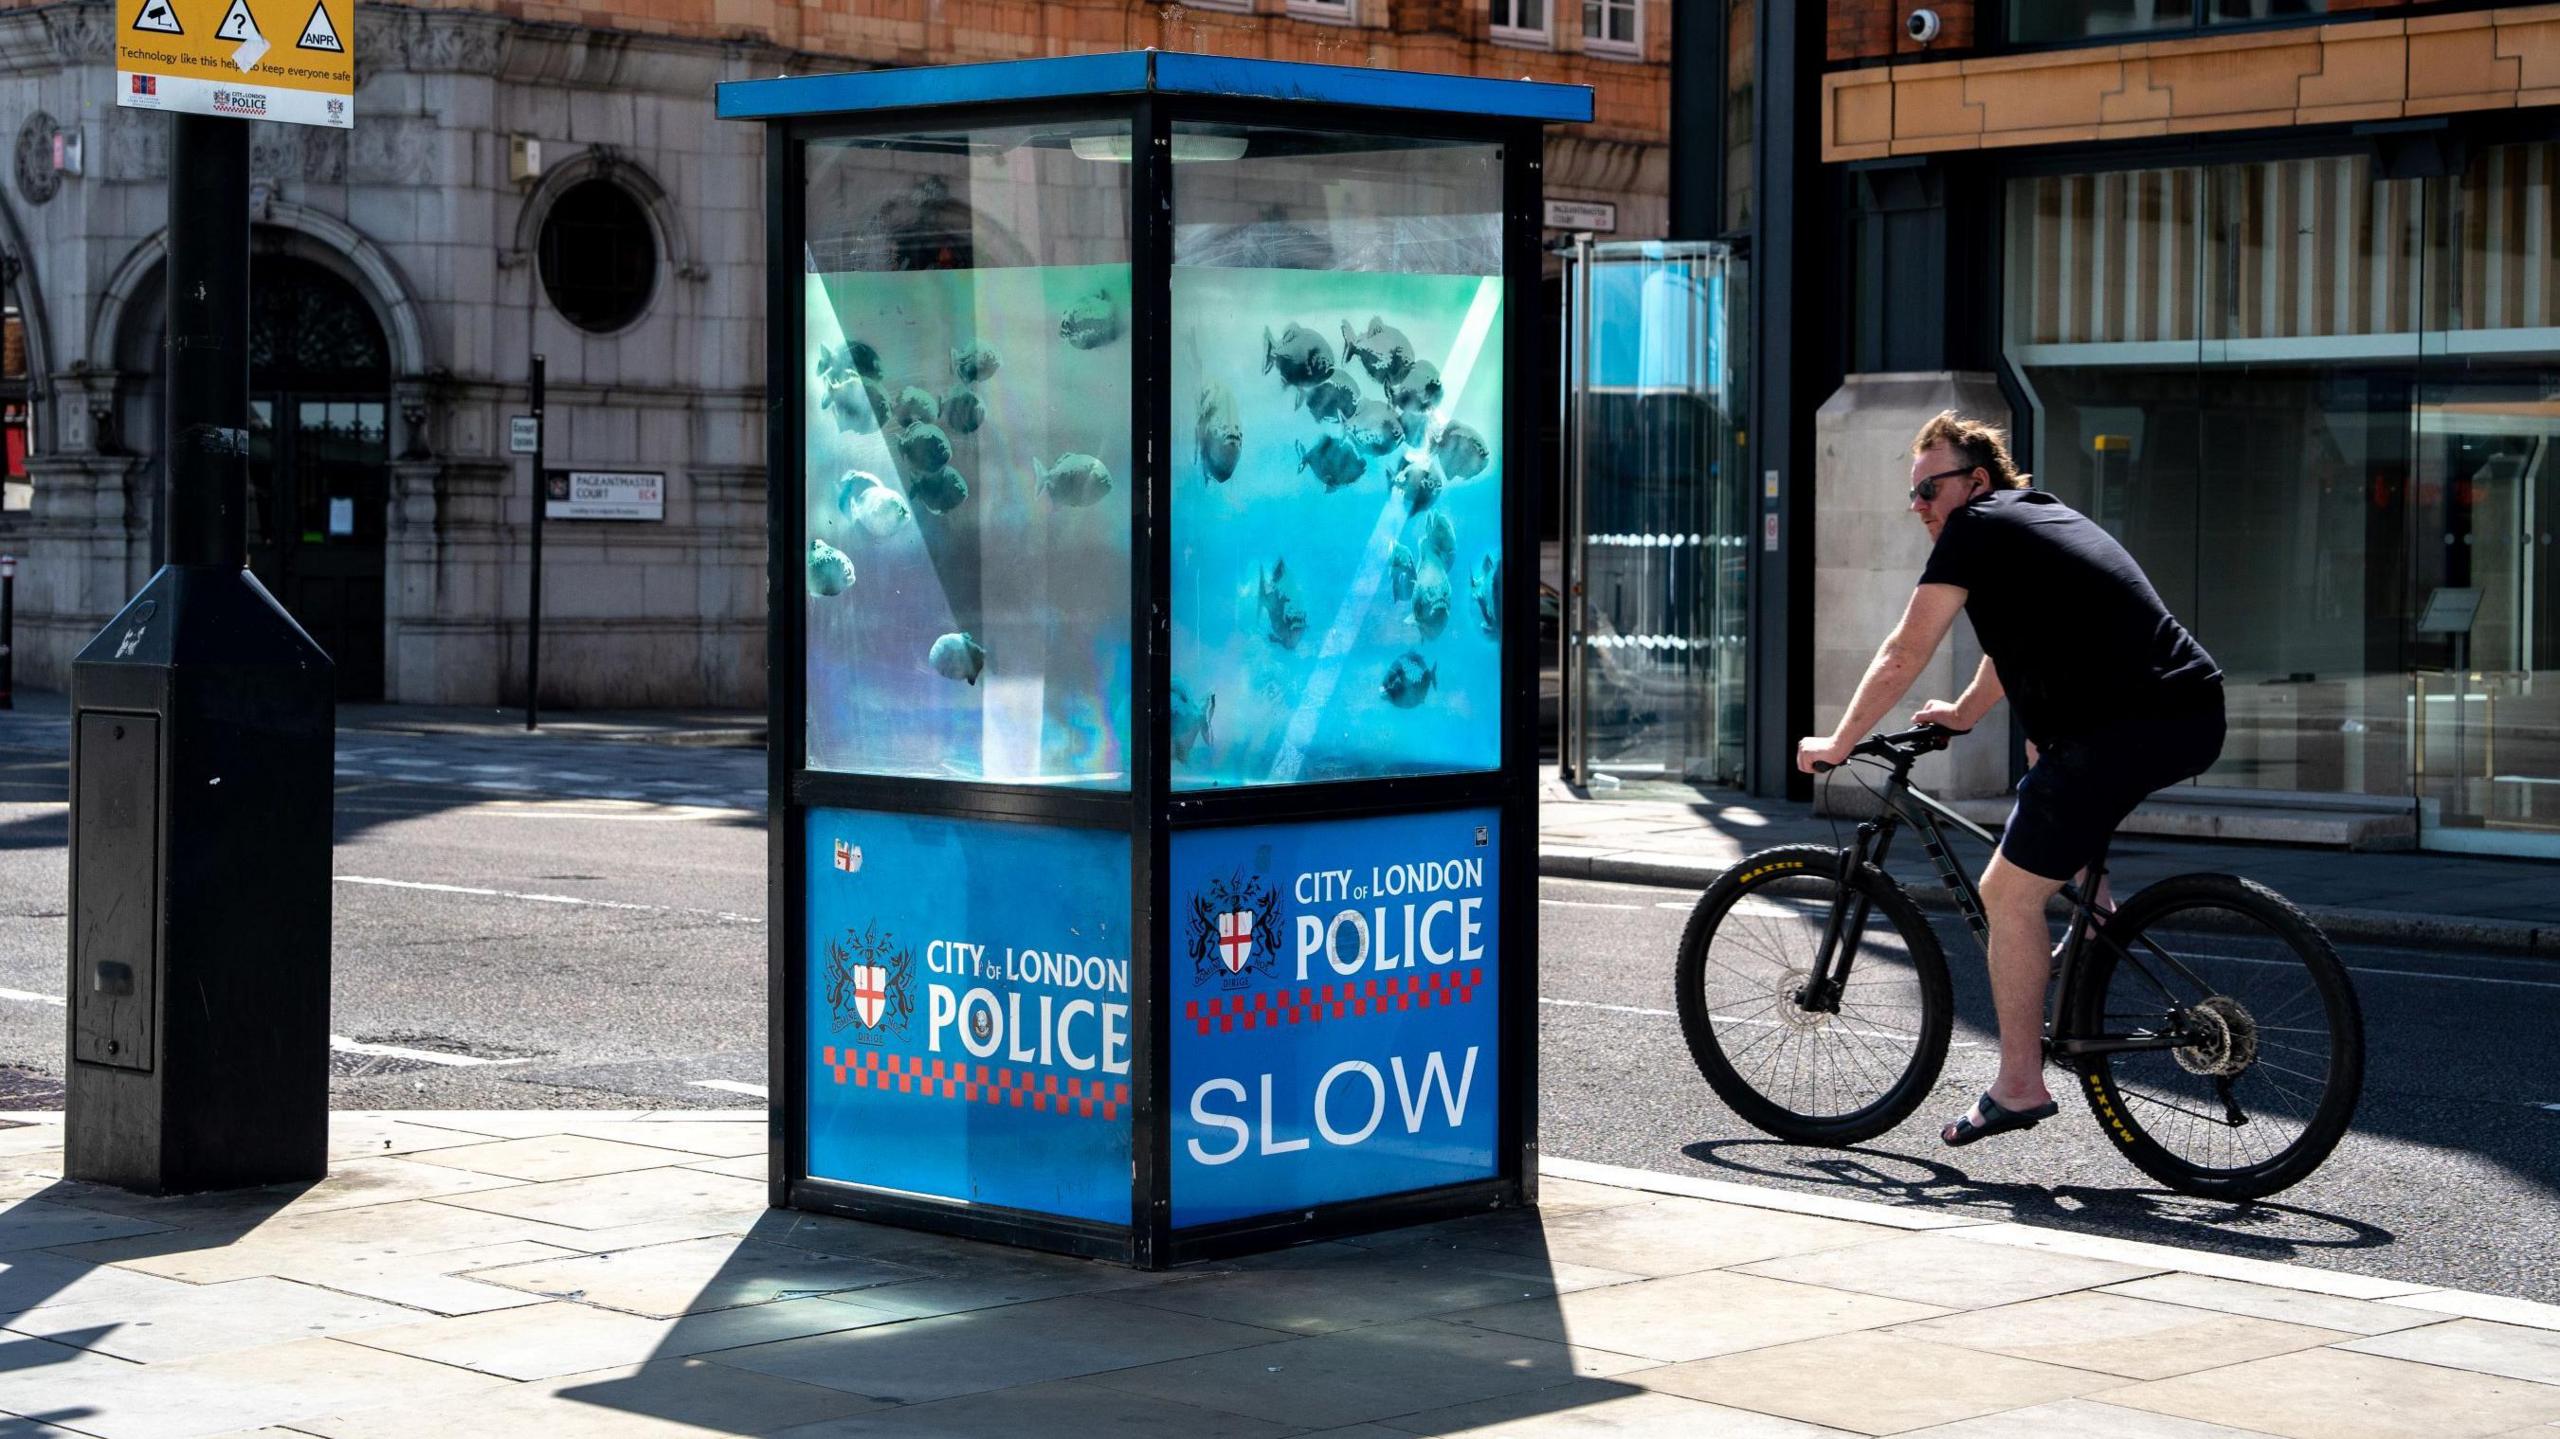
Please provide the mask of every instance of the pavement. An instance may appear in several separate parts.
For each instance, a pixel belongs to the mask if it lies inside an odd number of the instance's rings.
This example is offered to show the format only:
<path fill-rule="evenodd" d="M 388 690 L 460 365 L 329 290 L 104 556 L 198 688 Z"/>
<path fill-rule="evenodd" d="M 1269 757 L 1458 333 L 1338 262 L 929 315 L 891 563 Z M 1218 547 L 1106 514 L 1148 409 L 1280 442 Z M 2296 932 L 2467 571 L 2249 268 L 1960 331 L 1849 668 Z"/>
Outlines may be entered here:
<path fill-rule="evenodd" d="M 0 1433 L 170 1439 L 204 1435 L 427 1436 L 901 1435 L 1338 1436 L 2018 1436 L 2559 1437 L 2560 1307 L 2009 1223 L 1550 1160 L 1539 1211 L 1499 1213 L 1157 1274 L 765 1208 L 763 1112 L 405 1111 L 334 1114 L 331 1177 L 309 1186 L 154 1200 L 61 1180 L 59 1114 L 0 1115 L 0 1411 L 23 1418 Z"/>

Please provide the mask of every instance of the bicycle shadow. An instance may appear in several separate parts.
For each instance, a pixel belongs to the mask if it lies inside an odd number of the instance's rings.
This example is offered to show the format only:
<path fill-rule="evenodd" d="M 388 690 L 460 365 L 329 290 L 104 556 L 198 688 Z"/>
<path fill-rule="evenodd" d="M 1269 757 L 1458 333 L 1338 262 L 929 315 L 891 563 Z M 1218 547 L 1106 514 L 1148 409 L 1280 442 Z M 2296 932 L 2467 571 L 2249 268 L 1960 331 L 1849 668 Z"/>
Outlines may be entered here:
<path fill-rule="evenodd" d="M 1980 1180 L 1943 1161 L 1871 1147 L 1817 1149 L 1757 1138 L 1698 1141 L 1681 1148 L 1684 1156 L 1734 1177 L 1821 1187 L 1869 1202 L 1935 1210 L 1990 1210 L 2014 1222 L 2210 1250 L 2235 1256 L 2290 1262 L 2304 1253 L 2380 1249 L 2398 1242 L 2398 1234 L 2377 1224 L 2295 1204 L 2201 1199 L 2167 1190 L 2064 1182 L 2059 1184 Z M 1750 1151 L 1768 1151 L 1782 1162 L 1753 1161 Z"/>

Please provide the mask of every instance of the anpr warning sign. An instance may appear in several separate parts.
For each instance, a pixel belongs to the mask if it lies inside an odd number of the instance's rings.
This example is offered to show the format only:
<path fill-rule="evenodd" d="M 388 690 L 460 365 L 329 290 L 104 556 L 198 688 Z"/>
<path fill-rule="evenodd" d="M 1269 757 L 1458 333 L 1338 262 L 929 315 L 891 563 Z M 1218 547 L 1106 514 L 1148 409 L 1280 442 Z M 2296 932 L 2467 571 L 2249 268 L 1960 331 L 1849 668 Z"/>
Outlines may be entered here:
<path fill-rule="evenodd" d="M 265 0 L 117 0 L 118 104 L 129 107 L 347 128 L 353 123 L 353 0 L 306 0 Z"/>

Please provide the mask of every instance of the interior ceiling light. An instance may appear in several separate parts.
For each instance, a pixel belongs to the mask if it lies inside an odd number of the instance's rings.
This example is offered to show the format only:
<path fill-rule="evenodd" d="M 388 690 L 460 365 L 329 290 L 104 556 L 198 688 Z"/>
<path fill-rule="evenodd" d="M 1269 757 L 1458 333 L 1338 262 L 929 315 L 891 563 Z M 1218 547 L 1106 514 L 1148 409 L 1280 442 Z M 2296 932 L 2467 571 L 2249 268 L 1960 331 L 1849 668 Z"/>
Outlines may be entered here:
<path fill-rule="evenodd" d="M 1248 147 L 1247 137 L 1180 132 L 1171 137 L 1171 157 L 1176 163 L 1233 161 L 1242 158 Z M 1133 158 L 1134 138 L 1126 132 L 1073 136 L 1070 142 L 1074 155 L 1087 161 L 1127 163 Z"/>

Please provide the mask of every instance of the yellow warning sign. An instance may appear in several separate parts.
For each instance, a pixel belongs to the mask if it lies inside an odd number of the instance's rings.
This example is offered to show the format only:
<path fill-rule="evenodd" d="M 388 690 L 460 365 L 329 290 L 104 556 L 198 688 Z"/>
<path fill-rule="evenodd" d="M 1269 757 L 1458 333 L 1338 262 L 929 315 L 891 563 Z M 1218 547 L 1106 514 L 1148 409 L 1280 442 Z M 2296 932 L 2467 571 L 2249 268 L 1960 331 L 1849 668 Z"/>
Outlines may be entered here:
<path fill-rule="evenodd" d="M 117 98 L 120 106 L 347 128 L 353 123 L 353 0 L 117 0 Z"/>

